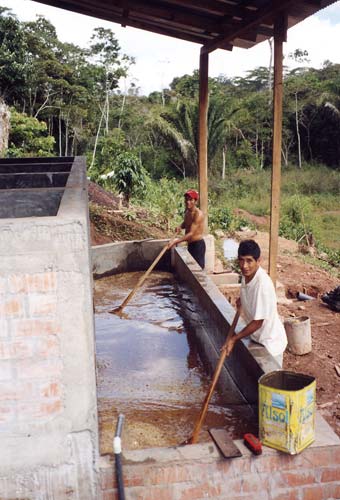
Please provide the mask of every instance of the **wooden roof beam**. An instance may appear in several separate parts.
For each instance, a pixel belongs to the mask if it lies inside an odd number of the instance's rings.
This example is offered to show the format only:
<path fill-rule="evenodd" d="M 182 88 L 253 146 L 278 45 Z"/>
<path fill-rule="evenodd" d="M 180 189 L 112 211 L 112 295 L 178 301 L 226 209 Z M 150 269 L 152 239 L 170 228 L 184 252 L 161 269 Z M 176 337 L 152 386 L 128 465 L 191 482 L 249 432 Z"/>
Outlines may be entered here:
<path fill-rule="evenodd" d="M 243 33 L 257 26 L 265 21 L 269 17 L 276 17 L 287 8 L 296 2 L 296 0 L 274 0 L 269 2 L 263 7 L 247 16 L 235 30 L 231 30 L 215 40 L 215 41 L 209 43 L 204 46 L 203 51 L 210 52 L 218 48 L 220 42 L 232 42 L 236 38 L 241 38 Z"/>
<path fill-rule="evenodd" d="M 247 9 L 243 7 L 239 7 L 235 4 L 224 3 L 214 0 L 185 0 L 185 2 L 182 0 L 161 0 L 163 4 L 172 5 L 175 7 L 186 8 L 193 10 L 204 12 L 204 13 L 219 16 L 229 15 L 234 16 L 240 16 L 241 11 L 250 12 L 252 9 Z"/>
<path fill-rule="evenodd" d="M 208 41 L 214 39 L 210 36 L 201 34 L 199 36 L 174 29 L 159 27 L 157 25 L 153 25 L 148 22 L 144 24 L 142 21 L 134 20 L 130 17 L 123 19 L 120 13 L 117 12 L 117 7 L 113 10 L 96 5 L 96 17 L 100 19 L 112 21 L 123 26 L 128 26 L 144 30 L 158 34 L 180 39 L 202 45 L 202 37 Z M 64 0 L 44 0 L 44 3 L 56 6 L 73 12 L 75 11 L 85 15 L 93 16 L 93 5 L 83 3 L 81 9 L 75 9 L 74 4 L 76 2 L 70 2 L 65 3 Z M 232 44 L 225 44 L 221 43 L 221 48 L 232 50 Z"/>
<path fill-rule="evenodd" d="M 214 21 L 203 15 L 196 15 L 182 9 L 177 8 L 173 9 L 169 7 L 164 7 L 138 0 L 128 0 L 129 11 L 134 11 L 140 15 L 147 15 L 158 21 L 166 21 L 171 22 L 185 26 L 191 26 L 200 30 L 218 33 L 217 29 L 220 23 Z M 121 0 L 111 0 L 111 6 L 121 7 Z M 97 5 L 101 3 L 97 1 Z"/>

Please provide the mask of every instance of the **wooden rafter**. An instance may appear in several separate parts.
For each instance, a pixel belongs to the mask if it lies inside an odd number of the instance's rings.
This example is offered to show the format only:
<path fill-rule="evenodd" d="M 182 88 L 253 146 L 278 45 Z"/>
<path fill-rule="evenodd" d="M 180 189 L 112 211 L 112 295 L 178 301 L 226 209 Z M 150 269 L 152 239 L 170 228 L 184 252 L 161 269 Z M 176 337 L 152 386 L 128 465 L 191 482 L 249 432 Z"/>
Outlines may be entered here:
<path fill-rule="evenodd" d="M 240 47 L 251 47 L 264 40 L 273 36 L 274 23 L 279 15 L 284 12 L 287 16 L 288 28 L 336 0 L 163 0 L 35 0 L 42 3 L 96 17 L 117 23 L 123 26 L 129 26 L 200 44 L 208 53 L 220 47 L 230 51 L 233 46 Z"/>

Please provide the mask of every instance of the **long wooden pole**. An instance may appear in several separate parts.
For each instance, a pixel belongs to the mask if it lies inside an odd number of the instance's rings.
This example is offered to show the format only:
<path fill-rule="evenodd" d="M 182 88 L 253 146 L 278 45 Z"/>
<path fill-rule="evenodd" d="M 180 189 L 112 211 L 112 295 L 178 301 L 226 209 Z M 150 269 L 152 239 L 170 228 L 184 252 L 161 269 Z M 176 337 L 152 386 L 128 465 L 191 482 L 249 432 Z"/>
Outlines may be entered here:
<path fill-rule="evenodd" d="M 276 283 L 276 269 L 278 249 L 279 220 L 280 214 L 280 200 L 281 178 L 281 157 L 282 135 L 282 111 L 283 89 L 283 42 L 286 38 L 286 16 L 283 16 L 275 22 L 274 29 L 274 87 L 273 110 L 273 140 L 272 163 L 271 198 L 270 240 L 269 245 L 269 274 L 275 286 Z"/>
<path fill-rule="evenodd" d="M 204 215 L 204 234 L 208 234 L 208 157 L 207 153 L 208 135 L 207 116 L 208 118 L 208 71 L 209 53 L 204 53 L 201 50 L 199 72 L 199 136 L 198 140 L 199 144 L 198 158 L 199 168 L 199 181 L 200 203 L 200 207 Z"/>
<path fill-rule="evenodd" d="M 223 348 L 219 361 L 215 369 L 214 375 L 207 394 L 204 400 L 200 414 L 195 426 L 192 436 L 188 440 L 185 444 L 193 444 L 197 443 L 200 431 L 202 426 L 205 419 L 206 414 L 208 410 L 208 406 L 216 385 L 218 381 L 220 373 L 224 364 L 226 357 L 226 352 Z M 230 326 L 228 334 L 227 339 L 231 337 L 233 334 L 239 318 L 240 312 L 237 310 L 231 326 Z"/>
<path fill-rule="evenodd" d="M 121 313 L 127 304 L 132 299 L 136 292 L 142 285 L 151 272 L 160 260 L 161 258 L 168 249 L 170 244 L 172 240 L 169 241 L 162 249 L 158 255 L 152 263 L 147 270 L 138 281 L 134 288 L 133 289 L 124 300 L 121 305 L 114 309 L 109 311 L 110 313 L 117 314 Z"/>

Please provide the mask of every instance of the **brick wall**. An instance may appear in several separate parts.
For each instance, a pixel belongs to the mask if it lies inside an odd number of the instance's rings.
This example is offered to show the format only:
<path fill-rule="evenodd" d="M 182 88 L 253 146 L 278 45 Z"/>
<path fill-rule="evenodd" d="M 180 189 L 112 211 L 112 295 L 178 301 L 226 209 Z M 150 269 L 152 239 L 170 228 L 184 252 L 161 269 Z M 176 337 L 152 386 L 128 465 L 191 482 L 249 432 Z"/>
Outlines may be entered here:
<path fill-rule="evenodd" d="M 1 278 L 0 286 L 0 429 L 6 427 L 21 423 L 27 424 L 31 422 L 40 423 L 47 421 L 62 412 L 62 401 L 63 391 L 61 383 L 62 365 L 60 346 L 60 327 L 57 317 L 57 280 L 56 273 L 52 271 L 47 272 L 18 274 L 13 273 Z"/>
<path fill-rule="evenodd" d="M 213 444 L 192 445 L 182 448 L 163 450 L 148 450 L 125 453 L 123 468 L 126 500 L 195 500 L 209 498 L 220 500 L 257 500 L 327 500 L 340 498 L 340 444 L 323 446 L 313 445 L 298 455 L 291 456 L 265 447 L 262 456 L 254 456 L 244 447 L 242 441 L 236 441 L 243 455 L 241 458 L 223 459 Z M 101 500 L 114 500 L 118 498 L 113 463 L 103 457 L 100 467 Z"/>

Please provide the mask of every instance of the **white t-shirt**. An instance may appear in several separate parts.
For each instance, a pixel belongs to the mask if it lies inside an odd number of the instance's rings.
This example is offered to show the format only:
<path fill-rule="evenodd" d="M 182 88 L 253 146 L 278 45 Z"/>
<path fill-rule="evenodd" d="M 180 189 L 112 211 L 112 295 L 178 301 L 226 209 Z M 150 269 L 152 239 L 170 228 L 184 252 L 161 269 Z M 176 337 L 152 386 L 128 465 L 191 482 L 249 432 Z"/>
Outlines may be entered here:
<path fill-rule="evenodd" d="M 275 289 L 272 280 L 263 268 L 259 267 L 256 273 L 250 282 L 246 284 L 244 276 L 242 278 L 240 295 L 243 315 L 247 325 L 253 320 L 264 320 L 262 326 L 250 336 L 252 340 L 265 346 L 271 355 L 276 356 L 283 353 L 287 345 L 287 339 L 284 327 L 279 317 L 277 310 L 277 301 Z"/>

